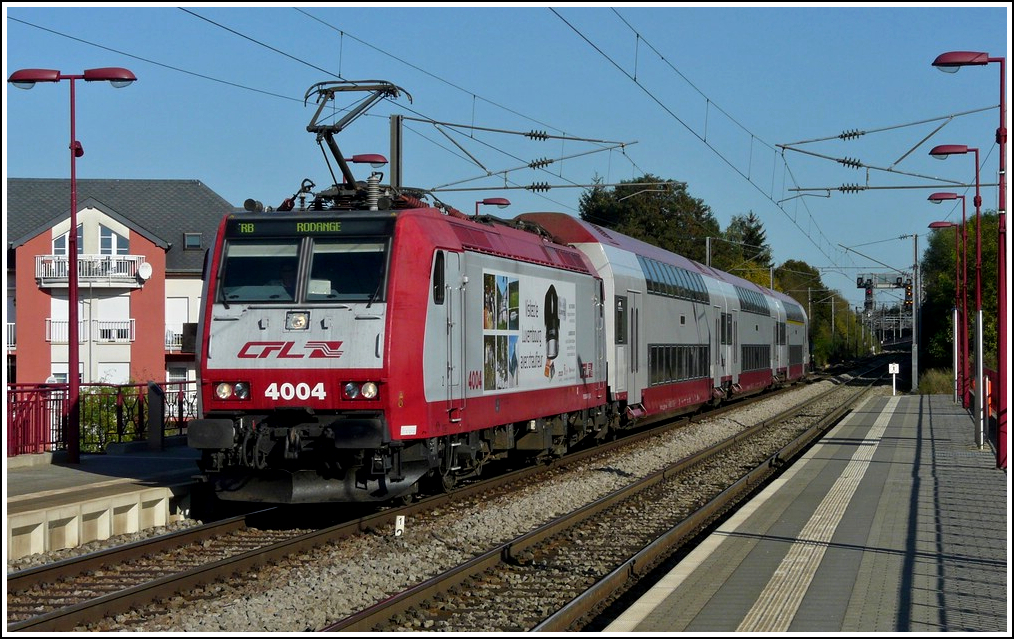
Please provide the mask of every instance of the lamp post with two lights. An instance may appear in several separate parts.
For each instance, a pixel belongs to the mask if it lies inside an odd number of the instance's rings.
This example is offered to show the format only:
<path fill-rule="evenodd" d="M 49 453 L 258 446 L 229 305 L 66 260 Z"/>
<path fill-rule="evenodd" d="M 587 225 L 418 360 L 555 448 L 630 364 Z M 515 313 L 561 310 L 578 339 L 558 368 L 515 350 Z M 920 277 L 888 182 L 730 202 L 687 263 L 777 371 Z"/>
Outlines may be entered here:
<path fill-rule="evenodd" d="M 79 371 L 80 363 L 78 317 L 78 270 L 76 160 L 84 154 L 83 145 L 76 139 L 75 106 L 75 80 L 96 81 L 106 81 L 116 88 L 122 88 L 137 80 L 131 71 L 123 68 L 109 67 L 85 70 L 82 74 L 64 74 L 57 70 L 45 69 L 24 69 L 16 71 L 9 77 L 8 82 L 21 89 L 31 89 L 38 82 L 58 82 L 64 80 L 70 80 L 70 227 L 67 246 L 68 262 L 68 420 L 66 433 L 69 463 L 80 463 L 80 418 L 79 395 L 80 386 Z"/>

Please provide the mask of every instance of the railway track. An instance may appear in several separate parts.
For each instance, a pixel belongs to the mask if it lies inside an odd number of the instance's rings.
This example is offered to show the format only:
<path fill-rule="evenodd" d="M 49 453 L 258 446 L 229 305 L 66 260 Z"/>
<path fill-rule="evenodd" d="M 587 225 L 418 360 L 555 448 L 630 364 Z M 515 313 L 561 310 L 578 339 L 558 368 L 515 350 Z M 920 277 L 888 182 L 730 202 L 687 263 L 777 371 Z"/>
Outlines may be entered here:
<path fill-rule="evenodd" d="M 620 448 L 635 446 L 665 430 L 662 426 L 590 451 L 582 451 L 550 465 L 517 471 L 406 506 L 312 530 L 260 528 L 247 518 L 237 518 L 112 550 L 8 575 L 8 631 L 45 631 L 97 629 L 124 615 L 136 617 L 146 606 L 158 609 L 157 601 L 180 600 L 180 593 L 200 593 L 205 585 L 228 582 L 234 587 L 262 567 L 286 562 L 298 556 L 311 557 L 320 546 L 359 534 L 389 529 L 401 519 L 411 518 L 416 525 L 430 517 L 439 517 L 454 505 L 493 501 L 528 482 L 537 483 L 546 473 L 563 472 L 570 466 L 605 457 Z M 428 580 L 389 600 L 403 602 L 404 609 L 454 590 L 455 580 L 475 579 L 475 567 L 496 557 L 505 572 L 502 579 L 521 569 L 547 572 L 548 559 L 567 556 L 566 545 L 552 539 L 569 534 L 588 547 L 587 540 L 602 536 L 602 525 L 576 523 L 582 515 L 572 514 L 488 551 L 465 563 L 474 569 L 457 567 L 446 578 Z M 347 630 L 394 623 L 380 620 L 386 611 L 368 607 L 326 627 Z M 649 527 L 654 530 L 684 526 L 677 536 L 683 537 L 707 524 L 693 515 L 693 505 L 674 515 L 686 524 L 673 524 L 672 514 Z M 601 513 L 644 489 L 630 488 L 580 509 L 585 520 L 601 518 Z M 629 546 L 619 549 L 598 549 L 599 556 L 631 557 Z M 568 601 L 591 601 L 598 595 L 577 593 L 572 587 L 566 591 Z M 637 517 L 648 517 L 648 505 L 667 499 L 656 495 L 644 506 L 634 506 Z M 674 470 L 659 474 L 646 482 L 660 484 L 653 490 L 661 490 Z M 686 469 L 700 466 L 704 458 L 697 456 L 683 465 Z M 634 561 L 638 571 L 648 564 L 643 553 Z M 752 488 L 760 479 L 751 476 L 739 490 Z M 569 619 L 578 613 L 576 605 L 564 603 L 571 611 L 564 616 Z M 399 623 L 450 623 L 437 614 L 437 620 Z M 590 583 L 578 587 L 581 593 L 596 592 Z M 263 519 L 271 514 L 266 511 L 251 515 Z M 544 619 L 535 623 L 561 623 Z M 592 526 L 582 533 L 579 525 Z M 692 419 L 680 420 L 685 427 Z M 404 629 L 395 624 L 388 629 Z M 726 409 L 742 408 L 743 403 Z"/>
<path fill-rule="evenodd" d="M 755 424 L 740 434 L 579 509 L 562 516 L 378 604 L 328 626 L 323 631 L 384 632 L 429 630 L 463 632 L 581 631 L 597 610 L 602 610 L 658 565 L 715 523 L 815 441 L 867 393 L 870 380 L 859 389 L 835 390 L 767 421 Z M 729 473 L 739 467 L 748 472 L 737 480 Z M 829 401 L 838 404 L 827 411 Z M 763 451 L 778 450 L 772 456 Z"/>

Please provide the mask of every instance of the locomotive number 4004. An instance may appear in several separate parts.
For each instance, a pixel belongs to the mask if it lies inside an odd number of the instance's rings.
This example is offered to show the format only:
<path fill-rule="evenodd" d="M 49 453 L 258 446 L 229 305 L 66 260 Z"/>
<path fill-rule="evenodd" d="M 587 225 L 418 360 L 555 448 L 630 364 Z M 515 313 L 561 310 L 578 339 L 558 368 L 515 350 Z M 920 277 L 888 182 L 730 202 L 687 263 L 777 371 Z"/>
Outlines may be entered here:
<path fill-rule="evenodd" d="M 323 382 L 319 382 L 311 388 L 309 384 L 305 383 L 291 384 L 293 383 L 281 383 L 273 382 L 265 389 L 264 396 L 276 400 L 280 399 L 285 400 L 297 399 L 304 400 L 315 398 L 321 400 L 326 399 L 327 394 Z"/>

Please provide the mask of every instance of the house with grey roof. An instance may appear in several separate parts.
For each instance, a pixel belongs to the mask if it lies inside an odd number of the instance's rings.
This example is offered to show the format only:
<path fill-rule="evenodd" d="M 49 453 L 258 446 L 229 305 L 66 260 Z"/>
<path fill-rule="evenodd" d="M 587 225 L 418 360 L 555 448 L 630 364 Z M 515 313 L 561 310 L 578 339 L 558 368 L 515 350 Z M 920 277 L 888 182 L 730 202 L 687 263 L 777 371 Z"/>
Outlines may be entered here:
<path fill-rule="evenodd" d="M 238 210 L 198 180 L 148 179 L 77 179 L 77 229 L 79 378 L 82 383 L 104 382 L 113 384 L 195 380 L 194 352 L 183 334 L 197 322 L 204 260 L 222 218 Z M 70 179 L 7 178 L 5 198 L 5 219 L 7 244 L 7 287 L 6 322 L 7 381 L 20 383 L 65 382 L 68 378 L 68 236 L 70 229 Z"/>

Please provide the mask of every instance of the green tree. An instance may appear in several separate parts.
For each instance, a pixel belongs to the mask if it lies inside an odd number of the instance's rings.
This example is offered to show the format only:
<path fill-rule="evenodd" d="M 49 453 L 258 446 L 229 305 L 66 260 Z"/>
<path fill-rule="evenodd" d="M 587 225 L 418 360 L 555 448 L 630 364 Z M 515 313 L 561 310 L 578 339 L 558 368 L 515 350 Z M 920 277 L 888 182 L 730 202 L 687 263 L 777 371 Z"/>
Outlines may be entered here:
<path fill-rule="evenodd" d="M 922 351 L 928 359 L 927 365 L 948 366 L 952 364 L 953 333 L 953 314 L 956 286 L 956 258 L 954 230 L 949 228 L 932 231 L 920 265 L 922 285 L 920 341 Z M 998 215 L 994 210 L 981 213 L 981 298 L 983 314 L 983 333 L 984 365 L 993 369 L 997 363 L 998 326 L 997 279 Z M 968 222 L 965 232 L 966 243 L 960 247 L 966 257 L 967 267 L 963 276 L 967 281 L 968 334 L 970 355 L 975 353 L 975 329 L 976 309 L 975 305 L 976 257 L 976 220 L 973 216 Z"/>
<path fill-rule="evenodd" d="M 718 237 L 709 238 L 710 265 L 716 268 L 736 275 L 765 287 L 771 286 L 771 249 L 766 243 L 766 234 L 758 217 L 752 211 L 747 215 L 734 215 L 725 231 Z"/>
<path fill-rule="evenodd" d="M 735 242 L 743 259 L 750 261 L 764 268 L 773 266 L 770 246 L 766 243 L 766 233 L 760 220 L 751 210 L 747 215 L 733 215 L 725 232 L 725 238 L 731 242 Z"/>
<path fill-rule="evenodd" d="M 819 270 L 802 261 L 790 259 L 775 269 L 775 275 L 776 289 L 786 293 L 798 302 L 806 310 L 810 301 L 808 296 L 811 290 L 823 290 L 827 288 L 822 280 Z"/>
<path fill-rule="evenodd" d="M 579 201 L 580 218 L 702 263 L 706 260 L 705 238 L 719 236 L 719 225 L 710 209 L 701 199 L 693 197 L 688 191 L 686 183 L 663 179 L 646 173 L 642 178 L 623 182 L 611 189 L 598 185 L 582 194 Z"/>

